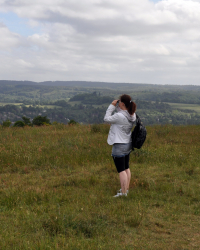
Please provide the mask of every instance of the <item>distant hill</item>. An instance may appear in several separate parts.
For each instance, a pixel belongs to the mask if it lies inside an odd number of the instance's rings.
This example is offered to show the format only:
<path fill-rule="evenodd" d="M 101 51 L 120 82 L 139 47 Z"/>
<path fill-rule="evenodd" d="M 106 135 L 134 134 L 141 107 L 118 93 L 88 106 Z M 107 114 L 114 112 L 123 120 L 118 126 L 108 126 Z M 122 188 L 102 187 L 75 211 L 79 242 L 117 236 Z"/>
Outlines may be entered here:
<path fill-rule="evenodd" d="M 3 85 L 35 85 L 38 83 L 31 81 L 21 81 L 7 80 L 0 80 L 0 86 Z"/>
<path fill-rule="evenodd" d="M 62 86 L 78 87 L 91 88 L 109 88 L 117 90 L 128 90 L 126 89 L 141 91 L 147 90 L 150 91 L 156 91 L 160 90 L 165 91 L 180 91 L 185 90 L 185 91 L 189 90 L 194 91 L 200 91 L 200 86 L 194 85 L 159 85 L 155 84 L 137 83 L 125 83 L 105 82 L 85 81 L 46 81 L 42 82 L 24 81 L 4 80 L 0 80 L 0 86 L 3 85 L 25 85 L 46 86 L 51 86 L 55 87 Z"/>

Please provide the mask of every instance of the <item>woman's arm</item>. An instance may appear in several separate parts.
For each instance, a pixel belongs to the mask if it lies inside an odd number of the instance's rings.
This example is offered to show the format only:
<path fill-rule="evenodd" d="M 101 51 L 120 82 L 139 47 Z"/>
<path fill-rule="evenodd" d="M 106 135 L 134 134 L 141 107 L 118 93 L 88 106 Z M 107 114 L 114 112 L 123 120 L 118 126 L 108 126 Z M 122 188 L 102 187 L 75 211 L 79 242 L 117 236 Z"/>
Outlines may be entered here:
<path fill-rule="evenodd" d="M 110 104 L 106 112 L 104 119 L 105 122 L 108 123 L 112 124 L 119 123 L 120 119 L 120 117 L 118 113 L 115 113 L 113 116 L 112 114 L 115 109 L 115 106 L 117 102 L 117 100 L 116 100 L 111 103 L 113 104 Z M 115 102 L 114 104 L 112 103 Z"/>

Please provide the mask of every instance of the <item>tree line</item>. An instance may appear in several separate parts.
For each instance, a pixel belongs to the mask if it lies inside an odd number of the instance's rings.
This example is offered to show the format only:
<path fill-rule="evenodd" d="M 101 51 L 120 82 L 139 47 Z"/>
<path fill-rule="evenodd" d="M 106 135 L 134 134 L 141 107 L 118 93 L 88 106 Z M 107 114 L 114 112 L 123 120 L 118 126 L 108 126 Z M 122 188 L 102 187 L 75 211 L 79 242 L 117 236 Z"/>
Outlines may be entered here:
<path fill-rule="evenodd" d="M 41 126 L 55 125 L 59 123 L 55 121 L 52 124 L 50 121 L 47 117 L 48 116 L 36 116 L 31 122 L 30 118 L 23 116 L 22 115 L 22 120 L 19 120 L 14 123 L 12 127 L 17 127 L 34 126 Z M 10 127 L 12 123 L 8 118 L 6 121 L 3 121 L 2 126 L 3 127 Z M 67 123 L 70 125 L 71 124 L 77 124 L 77 122 L 73 120 L 71 120 Z"/>
<path fill-rule="evenodd" d="M 33 124 L 33 122 L 35 117 L 41 116 L 42 117 L 46 117 L 50 123 L 56 122 L 66 124 L 71 120 L 73 120 L 79 123 L 88 124 L 96 124 L 103 123 L 103 120 L 107 107 L 109 104 L 96 107 L 92 105 L 86 105 L 81 102 L 74 105 L 72 105 L 63 100 L 54 103 L 62 105 L 54 108 L 26 106 L 24 105 L 19 106 L 15 105 L 10 105 L 0 106 L 0 123 L 2 124 L 7 120 L 11 121 L 13 125 L 17 121 L 21 120 L 23 122 L 25 121 L 20 117 L 28 117 Z M 182 110 L 174 109 L 169 105 L 164 103 L 158 102 L 151 102 L 136 100 L 135 101 L 137 105 L 137 109 L 136 113 L 139 115 L 145 125 L 164 124 L 184 125 L 193 124 L 200 124 L 200 114 L 194 111 L 190 110 Z M 44 122 L 49 123 L 46 121 L 42 121 Z"/>

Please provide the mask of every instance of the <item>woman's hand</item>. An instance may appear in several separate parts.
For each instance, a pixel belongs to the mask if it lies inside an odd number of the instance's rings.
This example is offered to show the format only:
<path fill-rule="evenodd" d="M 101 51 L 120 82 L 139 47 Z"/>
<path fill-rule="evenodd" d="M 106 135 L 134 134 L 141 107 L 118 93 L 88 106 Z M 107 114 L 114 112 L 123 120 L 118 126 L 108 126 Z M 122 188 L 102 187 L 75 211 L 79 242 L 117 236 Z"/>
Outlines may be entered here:
<path fill-rule="evenodd" d="M 112 105 L 116 106 L 118 100 L 113 100 Z"/>

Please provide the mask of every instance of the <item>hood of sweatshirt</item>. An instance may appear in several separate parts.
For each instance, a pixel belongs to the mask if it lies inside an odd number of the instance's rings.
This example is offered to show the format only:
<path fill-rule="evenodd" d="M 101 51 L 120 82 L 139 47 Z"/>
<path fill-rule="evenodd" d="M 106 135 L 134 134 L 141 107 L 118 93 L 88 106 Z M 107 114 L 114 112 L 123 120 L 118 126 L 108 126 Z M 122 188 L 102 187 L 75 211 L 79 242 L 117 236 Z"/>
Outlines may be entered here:
<path fill-rule="evenodd" d="M 116 109 L 118 113 L 122 113 L 130 122 L 134 122 L 136 120 L 136 116 L 135 113 L 132 115 L 129 114 L 127 110 L 122 110 L 119 106 L 117 107 L 116 108 Z"/>

